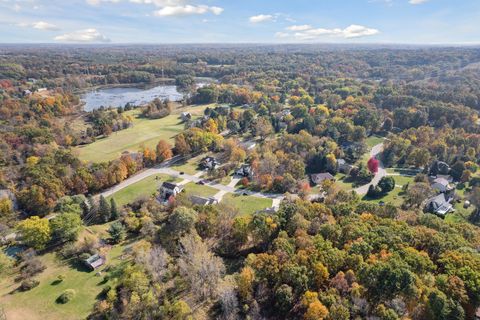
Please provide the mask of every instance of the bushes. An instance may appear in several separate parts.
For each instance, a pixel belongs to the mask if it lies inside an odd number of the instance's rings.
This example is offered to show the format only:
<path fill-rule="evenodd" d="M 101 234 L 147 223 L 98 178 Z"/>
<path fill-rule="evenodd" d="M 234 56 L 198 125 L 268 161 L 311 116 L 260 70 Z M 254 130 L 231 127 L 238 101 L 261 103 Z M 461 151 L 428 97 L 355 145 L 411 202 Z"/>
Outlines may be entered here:
<path fill-rule="evenodd" d="M 72 289 L 67 289 L 57 298 L 57 302 L 60 303 L 64 304 L 69 302 L 70 301 L 75 297 L 76 293 L 76 291 Z"/>
<path fill-rule="evenodd" d="M 39 281 L 34 279 L 27 279 L 22 282 L 20 288 L 21 291 L 28 291 L 38 286 L 39 285 Z"/>

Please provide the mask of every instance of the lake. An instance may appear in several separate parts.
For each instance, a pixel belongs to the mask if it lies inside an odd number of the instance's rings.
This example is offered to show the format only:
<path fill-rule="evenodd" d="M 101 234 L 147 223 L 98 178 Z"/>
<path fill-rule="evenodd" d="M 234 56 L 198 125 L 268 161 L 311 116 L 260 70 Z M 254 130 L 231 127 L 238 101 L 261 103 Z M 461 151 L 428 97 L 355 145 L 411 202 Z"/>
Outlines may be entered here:
<path fill-rule="evenodd" d="M 84 102 L 84 111 L 91 111 L 100 108 L 101 106 L 108 107 L 123 107 L 125 104 L 130 103 L 134 105 L 143 105 L 152 101 L 156 98 L 159 98 L 163 100 L 168 98 L 171 101 L 178 101 L 182 100 L 184 95 L 178 91 L 175 85 L 161 85 L 145 88 L 130 86 L 124 86 L 126 87 L 105 88 L 92 91 L 86 93 L 81 96 L 81 101 Z M 203 78 L 195 84 L 200 87 L 212 82 L 207 79 L 209 78 Z"/>

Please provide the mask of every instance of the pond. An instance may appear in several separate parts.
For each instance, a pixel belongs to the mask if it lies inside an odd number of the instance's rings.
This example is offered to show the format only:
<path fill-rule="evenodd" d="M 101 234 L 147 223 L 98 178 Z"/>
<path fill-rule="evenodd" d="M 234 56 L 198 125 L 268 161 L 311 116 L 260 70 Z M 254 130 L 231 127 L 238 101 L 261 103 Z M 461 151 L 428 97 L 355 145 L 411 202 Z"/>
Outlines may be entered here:
<path fill-rule="evenodd" d="M 168 98 L 171 101 L 179 101 L 183 99 L 184 94 L 178 91 L 175 85 L 156 85 L 158 86 L 144 88 L 136 86 L 130 86 L 110 88 L 106 88 L 90 91 L 82 95 L 81 99 L 84 104 L 84 111 L 90 111 L 102 107 L 119 107 L 124 106 L 128 103 L 135 105 L 141 105 L 146 104 L 152 101 L 156 98 L 159 98 L 163 100 Z M 205 78 L 197 79 L 196 87 L 201 87 L 212 82 Z"/>

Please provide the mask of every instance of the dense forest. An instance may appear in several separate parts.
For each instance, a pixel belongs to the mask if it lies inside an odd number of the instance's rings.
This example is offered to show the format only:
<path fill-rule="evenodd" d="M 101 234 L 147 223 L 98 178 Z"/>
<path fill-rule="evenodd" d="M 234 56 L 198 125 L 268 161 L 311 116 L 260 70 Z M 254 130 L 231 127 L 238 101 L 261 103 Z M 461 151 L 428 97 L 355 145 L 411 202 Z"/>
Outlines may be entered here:
<path fill-rule="evenodd" d="M 46 266 L 42 258 L 50 254 L 73 267 L 95 256 L 106 260 L 108 248 L 123 248 L 121 261 L 101 270 L 103 287 L 89 310 L 90 319 L 473 319 L 480 305 L 480 49 L 473 47 L 430 47 L 290 45 L 116 46 L 0 46 L 0 233 L 3 249 L 19 245 L 23 251 L 14 257 L 0 250 L 0 276 L 14 278 L 21 291 L 37 290 Z M 169 166 L 172 159 L 188 159 L 207 154 L 218 158 L 222 165 L 206 171 L 205 179 L 220 186 L 230 176 L 240 175 L 237 187 L 243 194 L 282 198 L 279 207 L 246 213 L 230 203 L 199 205 L 183 192 L 160 201 L 158 194 L 148 194 L 122 205 L 101 193 L 139 174 Z M 123 85 L 153 86 L 159 83 L 173 84 L 185 97 L 179 102 L 156 99 L 144 105 L 107 106 L 86 112 L 81 97 L 86 90 Z M 140 123 L 159 121 L 160 126 L 173 117 L 181 118 L 181 130 L 172 137 L 149 136 L 155 145 L 142 144 L 135 152 L 122 152 L 115 160 L 87 161 L 78 154 L 83 148 L 138 129 Z M 74 298 L 76 288 L 68 289 L 58 298 L 66 304 Z M 207 85 L 197 86 L 195 78 L 212 78 Z M 438 197 L 450 198 L 431 210 Z M 197 116 L 184 111 L 202 108 Z M 451 204 L 445 215 L 438 209 Z"/>

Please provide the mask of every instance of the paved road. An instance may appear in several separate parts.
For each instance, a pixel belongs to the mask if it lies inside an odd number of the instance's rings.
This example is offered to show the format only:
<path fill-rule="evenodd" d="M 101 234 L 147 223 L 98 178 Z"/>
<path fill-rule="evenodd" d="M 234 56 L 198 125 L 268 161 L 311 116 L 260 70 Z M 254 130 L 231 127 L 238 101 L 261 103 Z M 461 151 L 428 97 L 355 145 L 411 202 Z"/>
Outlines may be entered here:
<path fill-rule="evenodd" d="M 371 182 L 365 185 L 359 187 L 354 190 L 358 193 L 358 194 L 362 196 L 367 194 L 370 185 L 377 185 L 380 180 L 384 177 L 387 176 L 387 172 L 381 160 L 378 156 L 383 150 L 383 143 L 381 143 L 376 145 L 371 149 L 370 154 L 371 157 L 375 157 L 379 162 L 379 167 L 377 172 Z"/>

